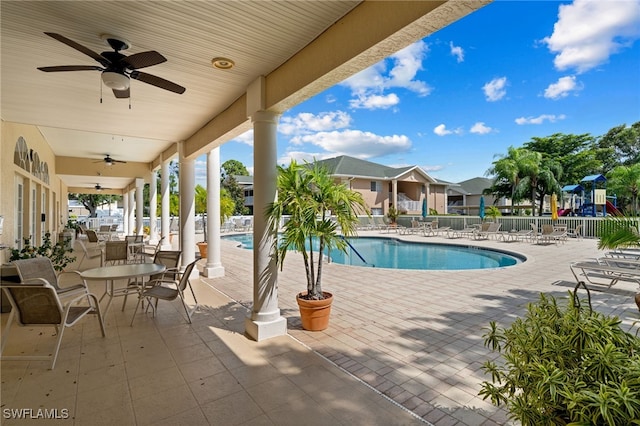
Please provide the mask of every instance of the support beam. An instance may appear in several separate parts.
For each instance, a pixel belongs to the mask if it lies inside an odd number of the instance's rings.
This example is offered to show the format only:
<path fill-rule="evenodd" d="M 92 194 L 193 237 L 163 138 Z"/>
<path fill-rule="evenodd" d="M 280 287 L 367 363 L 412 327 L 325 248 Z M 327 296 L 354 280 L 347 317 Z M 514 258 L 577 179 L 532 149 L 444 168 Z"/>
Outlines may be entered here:
<path fill-rule="evenodd" d="M 225 272 L 221 262 L 221 238 L 220 217 L 221 213 L 220 204 L 220 148 L 216 147 L 208 153 L 207 158 L 207 226 L 208 250 L 206 264 L 203 271 L 204 276 L 209 277 L 220 277 L 224 276 Z"/>
<path fill-rule="evenodd" d="M 247 335 L 258 341 L 286 334 L 286 319 L 282 317 L 278 306 L 277 281 L 277 266 L 275 260 L 270 254 L 275 235 L 269 232 L 266 218 L 263 213 L 267 205 L 275 200 L 276 192 L 277 128 L 278 114 L 266 111 L 257 111 L 252 114 L 252 120 L 254 127 L 254 208 L 253 291 L 253 306 L 249 317 L 245 321 L 245 331 Z"/>

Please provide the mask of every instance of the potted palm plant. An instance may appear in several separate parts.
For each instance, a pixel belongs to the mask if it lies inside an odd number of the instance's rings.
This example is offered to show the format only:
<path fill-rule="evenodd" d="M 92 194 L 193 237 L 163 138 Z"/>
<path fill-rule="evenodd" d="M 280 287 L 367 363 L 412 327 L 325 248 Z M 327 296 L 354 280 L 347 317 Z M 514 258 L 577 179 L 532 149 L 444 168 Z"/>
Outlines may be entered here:
<path fill-rule="evenodd" d="M 303 329 L 314 331 L 327 329 L 333 294 L 322 290 L 322 270 L 325 253 L 335 249 L 345 252 L 349 246 L 345 238 L 356 235 L 356 227 L 359 223 L 358 214 L 362 213 L 369 214 L 361 194 L 351 190 L 345 185 L 336 183 L 325 168 L 317 163 L 301 165 L 293 159 L 288 167 L 278 166 L 277 187 L 278 193 L 277 200 L 268 206 L 266 212 L 270 231 L 275 235 L 281 231 L 280 238 L 274 238 L 273 249 L 277 263 L 282 269 L 288 250 L 292 249 L 302 253 L 306 278 L 306 291 L 299 293 L 297 297 Z M 282 220 L 287 221 L 280 227 Z"/>
<path fill-rule="evenodd" d="M 196 214 L 200 214 L 202 219 L 203 233 L 204 240 L 197 243 L 201 258 L 207 258 L 208 252 L 207 221 L 207 189 L 198 184 L 195 188 L 195 210 Z M 226 219 L 232 215 L 235 205 L 233 201 L 226 190 L 223 187 L 220 191 L 220 223 L 222 224 Z"/>

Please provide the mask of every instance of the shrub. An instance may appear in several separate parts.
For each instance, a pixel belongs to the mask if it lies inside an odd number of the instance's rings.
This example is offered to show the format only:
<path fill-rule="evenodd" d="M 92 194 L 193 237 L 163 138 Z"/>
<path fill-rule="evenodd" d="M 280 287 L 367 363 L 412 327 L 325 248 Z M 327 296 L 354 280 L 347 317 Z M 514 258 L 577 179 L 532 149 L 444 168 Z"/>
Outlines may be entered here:
<path fill-rule="evenodd" d="M 621 330 L 619 318 L 604 315 L 584 309 L 574 294 L 565 306 L 560 306 L 553 297 L 542 295 L 537 303 L 529 304 L 526 317 L 516 319 L 509 328 L 499 328 L 493 321 L 484 337 L 485 345 L 502 355 L 504 363 L 499 366 L 493 361 L 484 362 L 484 371 L 491 374 L 491 381 L 484 381 L 479 394 L 490 399 L 494 405 L 506 405 L 512 417 L 525 425 L 638 425 L 640 417 L 640 338 Z"/>
<path fill-rule="evenodd" d="M 68 264 L 73 262 L 76 258 L 67 254 L 72 253 L 73 249 L 69 247 L 69 237 L 64 241 L 59 241 L 54 245 L 51 240 L 51 232 L 46 232 L 43 238 L 43 242 L 42 246 L 36 247 L 31 245 L 31 238 L 24 238 L 24 246 L 21 250 L 15 249 L 11 249 L 10 261 L 32 258 L 42 256 L 50 258 L 56 271 L 62 271 Z"/>

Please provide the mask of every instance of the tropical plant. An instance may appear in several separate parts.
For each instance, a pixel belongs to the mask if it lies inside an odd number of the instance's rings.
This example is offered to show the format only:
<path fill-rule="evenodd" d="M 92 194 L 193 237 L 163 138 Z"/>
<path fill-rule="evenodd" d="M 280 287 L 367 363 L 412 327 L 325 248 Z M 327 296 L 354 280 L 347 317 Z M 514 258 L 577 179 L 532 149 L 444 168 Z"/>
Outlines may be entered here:
<path fill-rule="evenodd" d="M 485 214 L 490 217 L 491 217 L 494 222 L 495 222 L 497 217 L 502 215 L 501 214 L 500 210 L 497 207 L 493 205 L 486 208 L 485 209 Z"/>
<path fill-rule="evenodd" d="M 199 184 L 195 188 L 195 213 L 201 215 L 204 231 L 204 242 L 207 242 L 207 229 L 206 224 L 207 202 L 207 190 Z M 223 188 L 220 189 L 220 223 L 222 223 L 233 214 L 235 206 L 234 202 L 229 196 L 227 191 Z"/>
<path fill-rule="evenodd" d="M 388 210 L 386 215 L 387 217 L 391 222 L 392 223 L 396 223 L 398 216 L 399 218 L 400 212 L 392 205 L 391 205 Z"/>
<path fill-rule="evenodd" d="M 607 216 L 607 218 L 599 223 L 598 232 L 599 237 L 598 248 L 613 250 L 620 248 L 635 247 L 640 247 L 640 233 L 639 231 L 640 217 L 624 216 L 619 217 L 611 216 Z"/>
<path fill-rule="evenodd" d="M 484 381 L 479 394 L 498 406 L 505 404 L 512 417 L 525 426 L 542 425 L 638 425 L 640 417 L 640 338 L 622 330 L 620 319 L 592 311 L 590 306 L 570 292 L 569 302 L 563 306 L 552 297 L 541 294 L 538 302 L 529 304 L 525 317 L 516 319 L 509 328 L 500 328 L 492 321 L 484 337 L 486 346 L 502 355 L 503 361 L 500 365 L 493 361 L 484 362 L 483 369 L 491 375 L 491 381 Z"/>
<path fill-rule="evenodd" d="M 640 163 L 628 166 L 619 166 L 614 168 L 611 172 L 609 176 L 608 186 L 609 190 L 615 193 L 620 197 L 628 197 L 630 200 L 631 208 L 634 214 L 638 214 L 638 199 L 640 192 Z"/>
<path fill-rule="evenodd" d="M 43 238 L 43 244 L 38 247 L 31 245 L 31 238 L 24 238 L 24 245 L 22 249 L 11 249 L 10 261 L 33 258 L 40 256 L 49 257 L 56 271 L 61 271 L 70 263 L 74 262 L 76 258 L 67 254 L 74 252 L 70 245 L 70 237 L 53 245 L 50 232 L 46 232 Z"/>
<path fill-rule="evenodd" d="M 345 237 L 356 235 L 356 227 L 359 223 L 358 213 L 368 213 L 366 205 L 360 193 L 351 190 L 345 185 L 336 183 L 330 175 L 327 169 L 317 163 L 300 165 L 293 159 L 288 167 L 277 166 L 277 200 L 266 208 L 268 226 L 274 237 L 273 249 L 277 263 L 282 267 L 289 249 L 294 249 L 303 255 L 307 285 L 306 299 L 319 300 L 324 299 L 321 283 L 324 252 L 334 249 L 346 251 L 348 245 Z M 282 234 L 280 238 L 276 238 L 281 222 L 285 215 L 290 216 L 282 227 Z M 318 244 L 317 254 L 314 248 L 314 240 Z"/>

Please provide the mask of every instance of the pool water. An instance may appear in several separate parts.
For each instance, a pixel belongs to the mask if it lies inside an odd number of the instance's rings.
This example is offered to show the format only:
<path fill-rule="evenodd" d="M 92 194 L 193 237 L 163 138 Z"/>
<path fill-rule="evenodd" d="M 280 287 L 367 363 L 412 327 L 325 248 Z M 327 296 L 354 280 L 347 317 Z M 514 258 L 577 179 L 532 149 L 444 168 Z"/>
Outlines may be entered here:
<path fill-rule="evenodd" d="M 496 250 L 464 245 L 440 244 L 402 241 L 391 238 L 363 237 L 348 238 L 350 246 L 346 254 L 335 250 L 330 255 L 333 262 L 349 265 L 358 266 L 403 269 L 434 270 L 455 270 L 499 268 L 516 265 L 526 259 L 517 255 Z M 244 248 L 253 249 L 253 234 L 239 234 L 221 237 L 224 239 L 238 242 Z"/>

